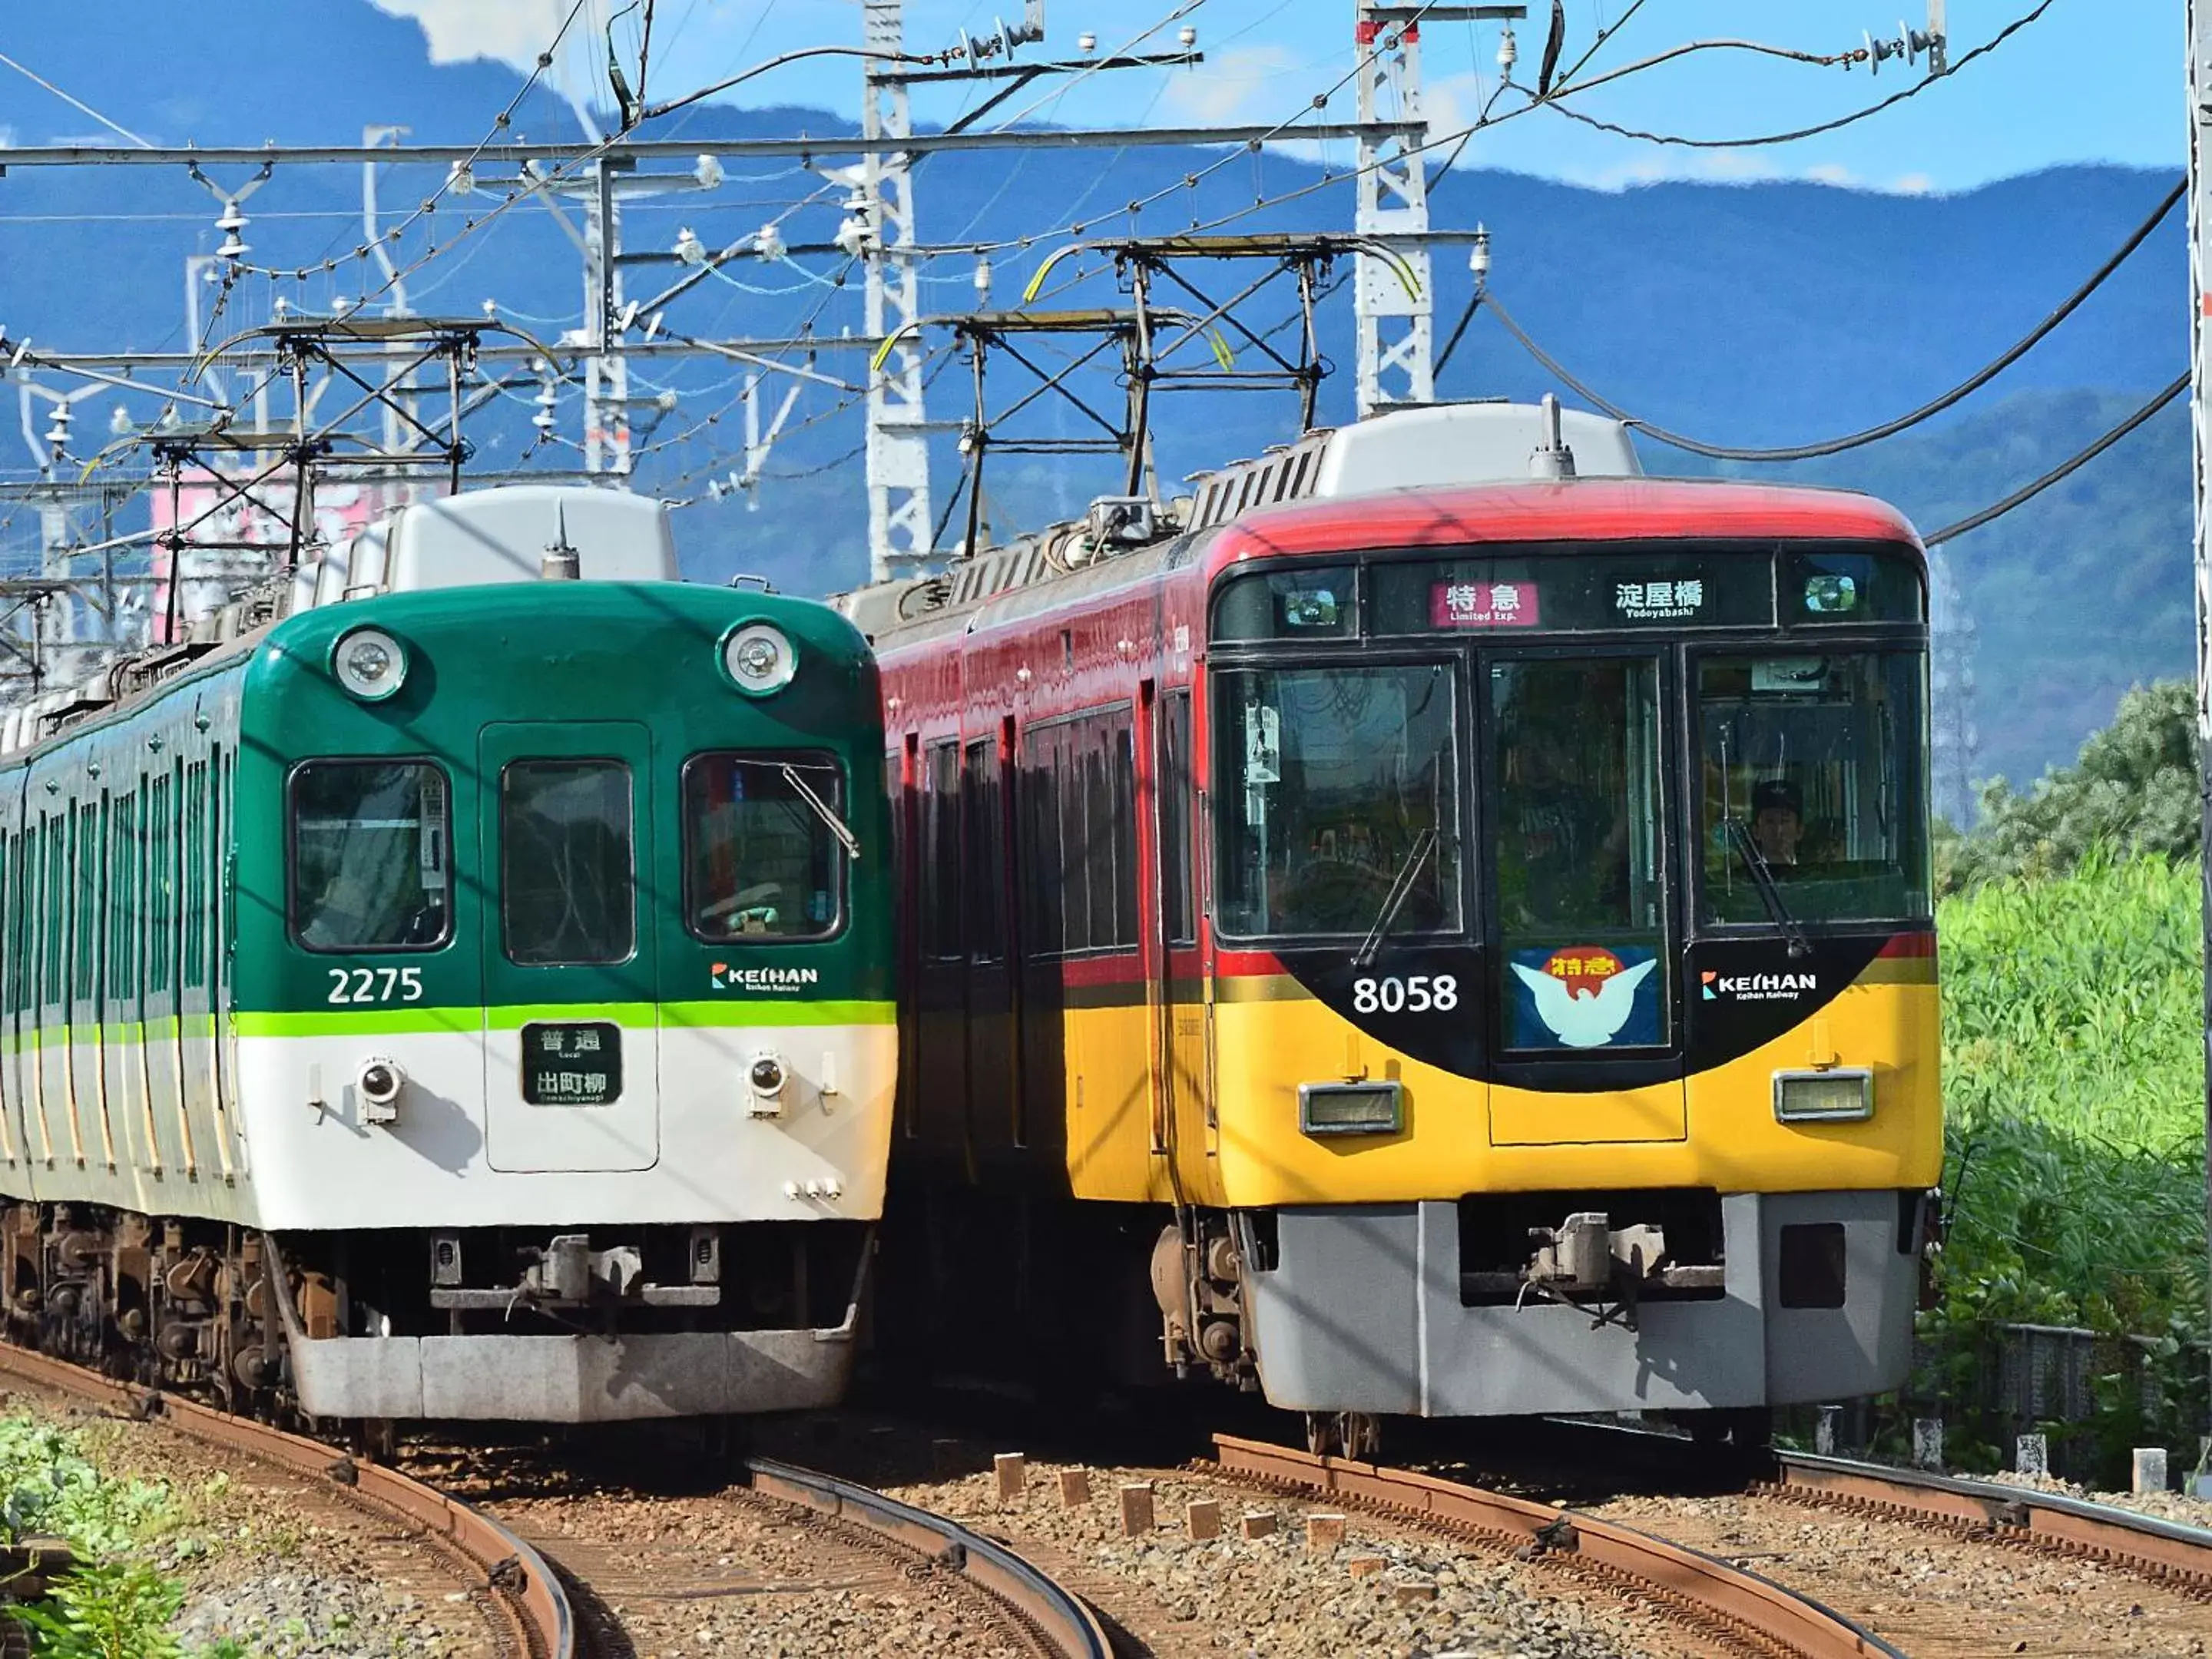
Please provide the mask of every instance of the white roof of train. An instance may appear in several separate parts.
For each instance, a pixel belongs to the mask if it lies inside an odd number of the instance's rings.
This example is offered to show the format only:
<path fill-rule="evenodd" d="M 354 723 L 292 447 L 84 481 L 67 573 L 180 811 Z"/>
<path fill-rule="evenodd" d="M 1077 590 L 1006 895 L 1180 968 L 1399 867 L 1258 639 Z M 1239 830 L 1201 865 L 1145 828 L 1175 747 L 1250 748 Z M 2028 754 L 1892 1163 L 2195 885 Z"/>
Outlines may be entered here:
<path fill-rule="evenodd" d="M 546 551 L 559 541 L 575 552 L 582 579 L 626 581 L 681 579 L 665 502 L 631 492 L 571 485 L 508 485 L 410 503 L 295 570 L 286 584 L 249 593 L 191 623 L 189 641 L 202 647 L 227 642 L 295 612 L 377 594 L 540 580 Z M 0 714 L 0 754 L 27 748 L 52 735 L 47 720 L 62 710 L 93 708 L 115 701 L 124 690 L 117 676 L 124 661 L 77 685 L 56 689 Z"/>

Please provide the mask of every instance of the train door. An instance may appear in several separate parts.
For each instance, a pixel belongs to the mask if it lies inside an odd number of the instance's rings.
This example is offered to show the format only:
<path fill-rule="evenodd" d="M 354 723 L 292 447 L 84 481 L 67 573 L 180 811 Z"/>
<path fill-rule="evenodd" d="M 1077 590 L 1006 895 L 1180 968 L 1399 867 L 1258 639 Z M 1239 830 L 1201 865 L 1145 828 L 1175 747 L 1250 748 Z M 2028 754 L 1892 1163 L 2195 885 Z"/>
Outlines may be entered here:
<path fill-rule="evenodd" d="M 1490 1108 L 1492 1144 L 1504 1146 L 1682 1139 L 1686 1132 L 1677 957 L 1668 896 L 1660 656 L 1648 652 L 1576 655 L 1534 652 L 1490 654 L 1481 676 L 1491 845 L 1493 1051 L 1500 1056 Z"/>
<path fill-rule="evenodd" d="M 23 841 L 15 823 L 0 830 L 0 848 L 4 848 L 4 858 L 0 858 L 0 1152 L 11 1167 L 17 1164 L 23 1131 L 20 1062 L 21 1042 L 21 1010 L 23 967 L 22 936 L 25 911 L 21 861 Z"/>
<path fill-rule="evenodd" d="M 1007 771 L 1010 735 L 997 732 L 964 744 L 961 785 L 961 824 L 966 965 L 964 1062 L 968 1083 L 969 1131 L 971 1141 L 990 1147 L 1022 1145 L 1026 1138 L 1017 1086 L 1015 960 L 1011 948 Z"/>
<path fill-rule="evenodd" d="M 484 1130 L 488 1164 L 504 1172 L 599 1172 L 650 1169 L 659 1159 L 659 988 L 657 981 L 657 901 L 654 850 L 669 817 L 647 727 L 631 721 L 552 725 L 505 723 L 485 726 L 479 738 L 479 776 L 489 810 L 480 811 L 479 866 L 488 900 L 481 908 L 484 997 Z"/>
<path fill-rule="evenodd" d="M 80 1169 L 94 1164 L 112 1172 L 117 1163 L 103 1103 L 100 1063 L 103 1053 L 98 930 L 102 909 L 103 869 L 100 805 L 94 796 L 72 808 L 70 885 L 65 897 L 70 921 L 65 1091 L 70 1106 L 74 1139 L 72 1156 Z"/>
<path fill-rule="evenodd" d="M 1169 967 L 1164 823 L 1162 812 L 1160 713 L 1153 680 L 1139 682 L 1133 757 L 1138 805 L 1138 852 L 1140 864 L 1139 951 L 1146 1015 L 1146 1084 L 1149 1152 L 1167 1157 L 1171 1186 L 1176 1173 L 1176 1095 L 1172 1064 L 1174 1020 Z"/>
<path fill-rule="evenodd" d="M 898 749 L 885 758 L 886 787 L 891 805 L 895 880 L 898 1059 L 896 1116 L 901 1135 L 909 1139 L 917 1135 L 918 1042 L 915 1000 L 919 975 L 919 908 L 916 901 L 919 855 L 917 823 L 921 777 L 919 739 L 908 732 Z"/>
<path fill-rule="evenodd" d="M 1169 1103 L 1176 1127 L 1176 1141 L 1187 1170 L 1193 1152 L 1211 1144 L 1207 1135 L 1204 974 L 1198 951 L 1195 824 L 1196 796 L 1192 768 L 1192 698 L 1188 690 L 1169 690 L 1158 697 L 1152 744 L 1157 826 L 1158 899 L 1164 941 L 1164 1006 L 1163 1013 Z"/>
<path fill-rule="evenodd" d="M 173 772 L 179 836 L 178 984 L 179 1048 L 187 1120 L 204 1130 L 214 1146 L 216 1164 L 226 1181 L 235 1176 L 233 1150 L 218 1099 L 216 1002 L 212 976 L 213 866 L 216 850 L 213 840 L 210 763 L 205 757 L 184 763 Z"/>
<path fill-rule="evenodd" d="M 935 1154 L 968 1157 L 969 1139 L 966 934 L 961 834 L 962 747 L 957 739 L 928 744 L 922 750 L 921 841 L 919 892 L 919 975 L 911 997 L 916 1017 L 918 1085 L 915 1098 L 921 1133 Z"/>

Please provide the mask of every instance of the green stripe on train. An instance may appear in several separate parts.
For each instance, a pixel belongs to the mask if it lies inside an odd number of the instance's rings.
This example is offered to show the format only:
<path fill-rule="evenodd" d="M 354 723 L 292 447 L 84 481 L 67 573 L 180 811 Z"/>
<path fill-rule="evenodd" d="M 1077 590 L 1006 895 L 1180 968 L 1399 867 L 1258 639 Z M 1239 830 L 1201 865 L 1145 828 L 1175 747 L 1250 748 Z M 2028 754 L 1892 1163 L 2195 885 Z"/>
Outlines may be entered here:
<path fill-rule="evenodd" d="M 746 1000 L 638 1004 L 511 1006 L 489 1009 L 380 1007 L 356 1010 L 241 1011 L 234 1018 L 240 1036 L 280 1037 L 340 1035 L 399 1035 L 515 1030 L 530 1023 L 609 1020 L 628 1030 L 673 1029 L 738 1029 L 776 1026 L 889 1025 L 896 1021 L 896 1005 L 887 1000 Z"/>

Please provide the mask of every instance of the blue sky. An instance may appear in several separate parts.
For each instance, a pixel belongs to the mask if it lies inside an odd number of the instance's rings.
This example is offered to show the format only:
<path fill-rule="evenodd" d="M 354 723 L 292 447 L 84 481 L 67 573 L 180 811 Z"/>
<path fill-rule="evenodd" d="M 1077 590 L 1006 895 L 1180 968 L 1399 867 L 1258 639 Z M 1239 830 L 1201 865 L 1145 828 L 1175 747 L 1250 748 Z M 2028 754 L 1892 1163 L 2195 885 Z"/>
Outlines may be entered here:
<path fill-rule="evenodd" d="M 2054 164 L 2094 160 L 2162 167 L 2180 164 L 2185 147 L 2182 0 L 2054 0 L 2045 17 L 1948 82 L 1882 115 L 1838 132 L 1782 147 L 1692 151 L 1611 137 L 1544 111 L 1504 124 L 1468 147 L 1466 161 L 1608 187 L 1660 178 L 1805 177 L 1878 189 L 1954 191 Z M 1048 53 L 1069 55 L 1085 30 L 1108 52 L 1156 28 L 1138 50 L 1170 50 L 1182 24 L 1194 27 L 1209 61 L 1196 70 L 1104 73 L 1021 96 L 1006 107 L 1066 122 L 1105 125 L 1280 121 L 1343 76 L 1352 58 L 1350 0 L 1048 0 Z M 1789 129 L 1853 110 L 1906 84 L 1911 70 L 1818 68 L 1729 50 L 1693 55 L 1589 93 L 1576 107 L 1623 125 L 1703 137 L 1731 137 Z M 1923 0 L 1646 0 L 1594 59 L 1590 74 L 1698 40 L 1741 39 L 1824 55 L 1859 46 L 1864 32 L 1925 21 Z M 659 0 L 653 94 L 662 98 L 805 46 L 859 41 L 858 0 Z M 420 21 L 434 57 L 529 60 L 568 9 L 569 0 L 374 0 L 385 9 Z M 1431 25 L 1425 41 L 1431 118 L 1456 129 L 1495 86 L 1498 25 Z M 827 58 L 779 69 L 732 95 L 752 103 L 803 103 L 854 112 L 859 80 L 851 59 Z M 931 50 L 1019 10 L 1021 0 L 908 0 L 908 46 Z M 1954 58 L 2030 9 L 2033 0 L 1949 0 Z M 1566 0 L 1570 63 L 1630 0 Z M 1534 0 L 1519 34 L 1522 81 L 1532 80 L 1548 15 L 1547 0 Z M 599 47 L 580 27 L 569 75 L 595 80 Z M 955 90 L 918 100 L 919 118 L 949 118 L 969 94 Z M 1332 100 L 1330 113 L 1351 117 L 1350 85 Z M 622 9 L 611 0 L 587 0 L 600 18 Z M 616 23 L 617 40 L 631 39 L 635 16 Z"/>

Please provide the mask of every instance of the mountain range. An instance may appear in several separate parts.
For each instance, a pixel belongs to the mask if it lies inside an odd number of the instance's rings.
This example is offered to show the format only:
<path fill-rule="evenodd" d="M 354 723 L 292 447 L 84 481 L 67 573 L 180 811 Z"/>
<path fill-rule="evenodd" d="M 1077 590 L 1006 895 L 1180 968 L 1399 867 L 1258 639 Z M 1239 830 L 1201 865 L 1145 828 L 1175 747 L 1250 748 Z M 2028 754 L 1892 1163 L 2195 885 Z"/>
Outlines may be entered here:
<path fill-rule="evenodd" d="M 1856 429 L 1916 406 L 1978 368 L 2040 319 L 2142 222 L 2173 180 L 2136 169 L 2080 166 L 2008 180 L 1958 196 L 1895 196 L 1808 183 L 1665 184 L 1604 192 L 1467 165 L 1434 185 L 1434 222 L 1492 232 L 1492 289 L 1536 339 L 1607 398 L 1656 422 L 1730 446 L 1788 445 Z M 2173 408 L 2060 487 L 1946 550 L 1978 638 L 1978 771 L 2024 782 L 2072 753 L 2130 684 L 2190 667 L 2190 466 L 2185 412 Z M 96 29 L 41 41 L 41 70 L 145 137 L 168 143 L 355 143 L 368 125 L 407 125 L 414 140 L 474 142 L 516 94 L 518 77 L 496 64 L 431 66 L 416 29 L 356 1 L 309 7 L 236 0 L 187 32 L 157 0 L 113 0 Z M 2068 325 L 1962 408 L 1893 439 L 1812 464 L 1725 470 L 1872 489 L 1930 527 L 1987 504 L 2083 446 L 2186 363 L 2189 304 L 2184 225 L 2177 210 Z M 0 325 L 52 349 L 177 348 L 184 257 L 215 249 L 219 201 L 176 168 L 16 169 L 0 173 Z M 1005 307 L 1078 220 L 1085 239 L 1181 231 L 1343 174 L 1350 152 L 1340 143 L 1322 158 L 1189 149 L 1111 153 L 1052 148 L 934 156 L 915 171 L 918 230 L 924 241 L 1006 240 L 993 258 L 995 303 Z M 810 383 L 750 509 L 736 500 L 696 499 L 678 520 L 689 564 L 702 578 L 756 569 L 800 592 L 848 586 L 865 569 L 857 413 L 836 392 Z M 394 252 L 405 264 L 431 239 L 453 245 L 410 280 L 415 310 L 477 315 L 484 300 L 542 338 L 581 314 L 580 263 L 549 211 L 483 195 L 418 217 Z M 266 322 L 277 296 L 310 310 L 362 288 L 359 171 L 289 167 L 243 203 L 255 263 L 313 270 L 306 283 L 247 276 L 232 287 L 211 337 Z M 722 191 L 654 197 L 625 210 L 626 246 L 665 252 L 684 227 L 720 246 L 774 219 L 792 244 L 826 244 L 839 222 L 842 191 L 794 207 L 825 181 L 789 164 L 732 161 Z M 668 325 L 697 336 L 859 332 L 858 283 L 833 254 L 744 265 L 670 307 Z M 641 367 L 646 393 L 672 387 L 678 405 L 650 424 L 638 485 L 688 499 L 736 463 L 740 424 L 732 366 Z M 1156 432 L 1161 473 L 1173 478 L 1292 434 L 1289 398 L 1212 392 L 1162 398 Z M 1111 483 L 1103 462 L 1011 455 L 994 463 L 988 502 L 1002 532 L 1075 510 Z M 1439 396 L 1537 396 L 1548 376 L 1480 313 L 1439 382 Z M 781 137 L 850 130 L 829 112 L 696 106 L 653 136 Z M 19 144 L 86 137 L 89 124 L 11 79 L 0 82 L 0 131 Z M 1322 420 L 1349 414 L 1350 301 L 1340 283 L 1322 306 Z M 1341 181 L 1232 221 L 1228 228 L 1346 229 L 1351 187 Z M 479 465 L 508 465 L 529 443 L 530 390 L 521 387 L 471 425 Z M 573 110 L 542 88 L 517 106 L 509 131 L 542 140 L 577 137 Z M 1439 334 L 1460 314 L 1471 289 L 1464 248 L 1444 246 L 1435 261 Z M 971 261 L 933 264 L 924 306 L 951 312 L 973 304 Z M 951 422 L 968 413 L 967 373 L 938 357 L 931 415 Z M 414 206 L 437 176 L 416 168 L 380 180 L 388 223 Z M 1294 313 L 1281 286 L 1239 312 L 1263 331 Z M 1643 441 L 1650 470 L 1705 474 L 1713 465 Z M 1111 280 L 1093 276 L 1050 303 L 1108 304 Z M 941 507 L 959 471 L 948 433 L 935 469 Z M 850 380 L 860 354 L 825 349 L 815 369 Z M 627 272 L 633 295 L 673 279 L 667 263 Z M 1019 372 L 994 370 L 994 406 L 1025 389 Z M 1037 407 L 1042 432 L 1073 433 L 1081 417 Z M 1195 180 L 1132 216 L 1128 204 L 1185 177 Z M 251 169 L 209 170 L 217 192 L 238 189 Z M 1245 279 L 1223 268 L 1202 279 L 1217 297 Z M 465 234 L 460 222 L 498 210 L 501 223 Z M 17 476 L 25 453 L 9 441 L 0 459 Z"/>

